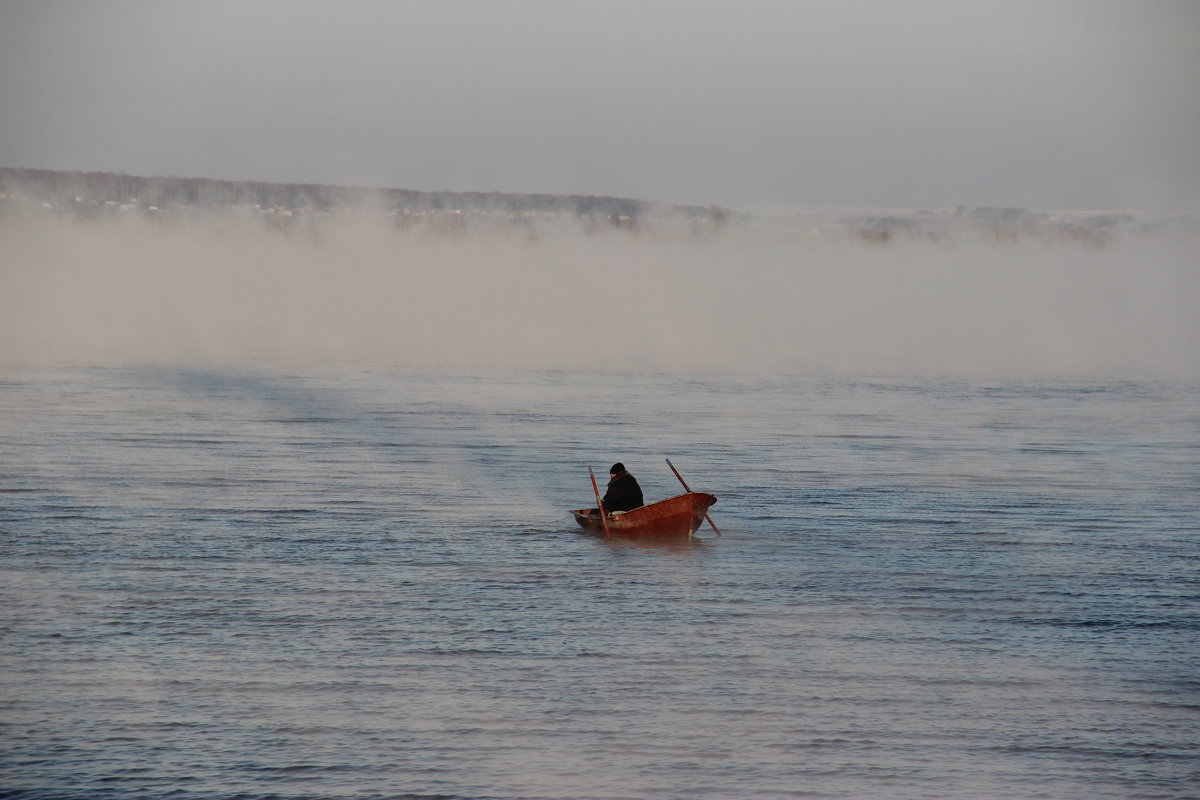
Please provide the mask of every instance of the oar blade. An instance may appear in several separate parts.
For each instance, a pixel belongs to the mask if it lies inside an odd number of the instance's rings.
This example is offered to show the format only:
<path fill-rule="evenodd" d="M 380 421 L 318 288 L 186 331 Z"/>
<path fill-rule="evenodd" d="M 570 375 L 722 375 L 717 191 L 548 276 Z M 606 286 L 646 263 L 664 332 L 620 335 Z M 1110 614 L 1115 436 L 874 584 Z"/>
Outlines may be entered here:
<path fill-rule="evenodd" d="M 669 458 L 667 457 L 666 462 L 682 485 L 686 492 L 691 493 L 691 490 L 679 472 L 675 467 Z M 705 512 L 704 517 L 717 535 L 722 536 L 721 532 L 713 522 L 707 512 Z"/>

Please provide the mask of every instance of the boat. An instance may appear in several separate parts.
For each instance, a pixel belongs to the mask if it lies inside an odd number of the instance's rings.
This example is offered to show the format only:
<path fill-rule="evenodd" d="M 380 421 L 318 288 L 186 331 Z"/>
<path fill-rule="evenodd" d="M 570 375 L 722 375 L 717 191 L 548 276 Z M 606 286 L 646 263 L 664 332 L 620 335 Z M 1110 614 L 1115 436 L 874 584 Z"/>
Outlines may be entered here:
<path fill-rule="evenodd" d="M 628 511 L 607 514 L 607 533 L 614 537 L 663 539 L 668 538 L 689 538 L 695 533 L 706 518 L 708 508 L 717 502 L 717 498 L 711 494 L 689 491 L 684 494 Z M 595 509 L 580 509 L 571 511 L 580 526 L 589 532 L 605 534 L 604 522 Z"/>

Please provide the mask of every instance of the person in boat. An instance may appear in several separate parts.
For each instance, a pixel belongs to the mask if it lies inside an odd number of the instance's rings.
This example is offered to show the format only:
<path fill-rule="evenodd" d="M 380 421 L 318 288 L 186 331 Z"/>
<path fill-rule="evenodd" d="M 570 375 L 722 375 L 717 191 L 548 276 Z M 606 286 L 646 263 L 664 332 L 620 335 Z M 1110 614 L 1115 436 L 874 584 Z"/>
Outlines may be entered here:
<path fill-rule="evenodd" d="M 629 511 L 644 505 L 643 493 L 635 477 L 625 469 L 624 464 L 619 462 L 612 465 L 607 490 L 602 502 L 605 512 L 609 514 L 618 511 Z"/>

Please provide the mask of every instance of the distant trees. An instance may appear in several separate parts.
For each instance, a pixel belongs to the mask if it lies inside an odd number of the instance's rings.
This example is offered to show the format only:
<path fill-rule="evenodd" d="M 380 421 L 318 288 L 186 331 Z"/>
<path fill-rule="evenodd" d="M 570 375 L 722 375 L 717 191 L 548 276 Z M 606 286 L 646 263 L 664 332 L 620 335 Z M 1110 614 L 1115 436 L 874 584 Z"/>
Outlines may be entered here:
<path fill-rule="evenodd" d="M 78 197 L 97 204 L 127 204 L 164 209 L 176 206 L 201 207 L 249 206 L 253 207 L 317 211 L 372 209 L 423 212 L 451 211 L 497 213 L 513 215 L 547 213 L 620 221 L 624 224 L 663 210 L 686 218 L 705 219 L 721 226 L 728 221 L 727 212 L 713 208 L 663 205 L 643 201 L 605 196 L 463 192 L 426 192 L 411 190 L 305 184 L 288 184 L 187 177 L 141 177 L 116 173 L 0 168 L 0 192 L 16 191 L 67 207 Z"/>

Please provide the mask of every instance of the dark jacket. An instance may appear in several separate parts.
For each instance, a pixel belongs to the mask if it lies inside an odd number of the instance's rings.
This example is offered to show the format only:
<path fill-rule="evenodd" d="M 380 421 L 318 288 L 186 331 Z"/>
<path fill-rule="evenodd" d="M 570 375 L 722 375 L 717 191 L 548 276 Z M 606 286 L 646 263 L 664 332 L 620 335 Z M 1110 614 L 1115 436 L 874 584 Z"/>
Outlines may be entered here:
<path fill-rule="evenodd" d="M 602 502 L 606 513 L 611 513 L 615 511 L 628 511 L 644 505 L 643 495 L 638 483 L 632 474 L 627 471 L 623 471 L 610 479 L 607 490 Z"/>

